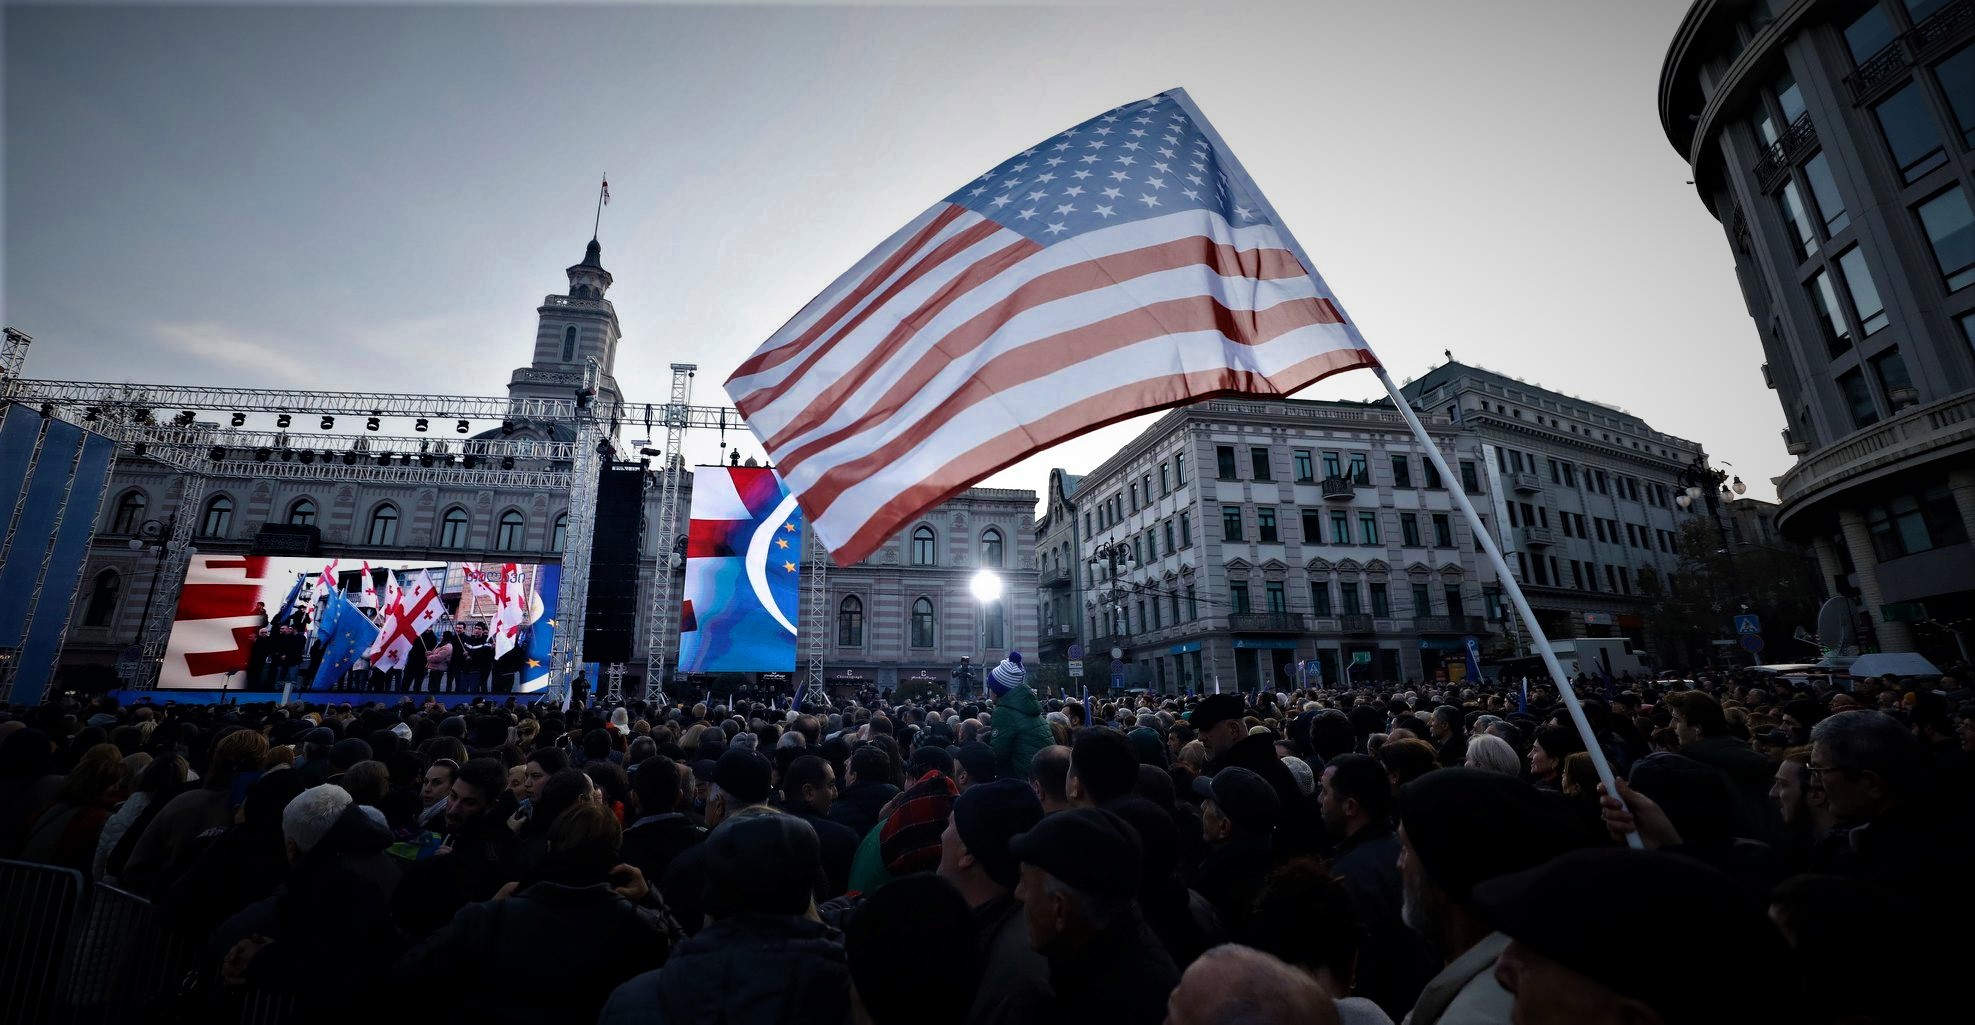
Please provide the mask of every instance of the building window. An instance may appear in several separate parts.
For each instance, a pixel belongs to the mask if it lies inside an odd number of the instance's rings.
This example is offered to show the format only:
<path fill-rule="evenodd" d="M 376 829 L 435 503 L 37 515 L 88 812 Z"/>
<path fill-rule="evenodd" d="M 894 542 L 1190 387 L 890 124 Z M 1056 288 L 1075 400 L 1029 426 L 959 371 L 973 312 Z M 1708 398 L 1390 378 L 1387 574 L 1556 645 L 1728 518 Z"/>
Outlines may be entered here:
<path fill-rule="evenodd" d="M 577 337 L 577 327 L 568 325 L 564 330 L 561 363 L 571 363 L 575 361 Z"/>
<path fill-rule="evenodd" d="M 842 647 L 861 647 L 863 643 L 864 627 L 862 602 L 857 596 L 847 596 L 840 603 L 837 620 L 837 644 Z"/>
<path fill-rule="evenodd" d="M 1165 545 L 1165 556 L 1172 556 L 1175 551 L 1175 534 L 1173 522 L 1169 520 L 1163 524 L 1163 529 Z"/>
<path fill-rule="evenodd" d="M 1185 592 L 1186 598 L 1186 613 L 1189 621 L 1198 620 L 1198 609 L 1196 591 L 1194 585 L 1188 585 Z"/>
<path fill-rule="evenodd" d="M 1975 46 L 1966 46 L 1935 66 L 1935 74 L 1954 116 L 1962 146 L 1966 149 L 1975 149 Z"/>
<path fill-rule="evenodd" d="M 1441 548 L 1451 548 L 1455 547 L 1449 514 L 1432 513 L 1432 524 L 1434 536 L 1434 547 Z"/>
<path fill-rule="evenodd" d="M 1912 183 L 1946 163 L 1947 158 L 1942 145 L 1940 134 L 1928 109 L 1927 101 L 1918 82 L 1911 82 L 1875 107 L 1874 111 L 1894 160 L 1905 182 Z"/>
<path fill-rule="evenodd" d="M 121 591 L 120 575 L 114 569 L 105 569 L 94 578 L 82 625 L 89 627 L 103 627 L 109 625 L 113 617 Z"/>
<path fill-rule="evenodd" d="M 1160 494 L 1163 498 L 1170 493 L 1170 468 L 1166 463 L 1162 462 L 1159 467 Z"/>
<path fill-rule="evenodd" d="M 1006 649 L 1005 606 L 1000 602 L 989 602 L 983 612 L 984 628 L 984 645 L 991 652 Z"/>
<path fill-rule="evenodd" d="M 1390 617 L 1388 590 L 1387 584 L 1380 582 L 1371 582 L 1369 588 L 1372 614 L 1376 617 Z"/>
<path fill-rule="evenodd" d="M 1415 618 L 1431 615 L 1431 602 L 1429 586 L 1425 583 L 1417 582 L 1411 584 L 1413 607 L 1413 613 Z"/>
<path fill-rule="evenodd" d="M 210 499 L 205 507 L 201 522 L 200 537 L 225 537 L 230 529 L 233 504 L 229 497 L 222 495 Z"/>
<path fill-rule="evenodd" d="M 525 530 L 525 519 L 519 511 L 510 509 L 502 514 L 497 522 L 496 543 L 495 548 L 500 551 L 516 551 L 522 549 Z"/>
<path fill-rule="evenodd" d="M 1257 481 L 1268 481 L 1272 480 L 1270 457 L 1269 450 L 1265 447 L 1252 447 L 1250 451 L 1251 455 L 1251 465 L 1253 472 L 1253 479 Z"/>
<path fill-rule="evenodd" d="M 438 542 L 438 547 L 449 549 L 465 548 L 467 544 L 468 524 L 468 515 L 462 508 L 455 506 L 447 509 L 442 518 Z"/>
<path fill-rule="evenodd" d="M 1332 608 L 1331 597 L 1327 580 L 1319 580 L 1310 582 L 1310 590 L 1314 615 L 1321 617 L 1327 617 L 1332 615 Z"/>
<path fill-rule="evenodd" d="M 1176 590 L 1168 594 L 1170 611 L 1171 622 L 1176 625 L 1182 621 L 1181 616 L 1180 595 Z"/>
<path fill-rule="evenodd" d="M 1421 542 L 1418 519 L 1416 513 L 1400 513 L 1399 518 L 1402 534 L 1402 544 L 1406 547 L 1419 547 Z"/>
<path fill-rule="evenodd" d="M 1462 460 L 1459 465 L 1464 491 L 1469 494 L 1476 494 L 1480 492 L 1479 484 L 1475 464 L 1471 461 Z"/>
<path fill-rule="evenodd" d="M 1843 30 L 1847 46 L 1855 64 L 1863 64 L 1894 40 L 1897 32 L 1883 7 L 1877 3 L 1871 3 Z"/>
<path fill-rule="evenodd" d="M 1362 605 L 1359 584 L 1354 581 L 1342 581 L 1338 584 L 1342 602 L 1342 614 L 1347 615 L 1357 615 L 1362 613 Z"/>
<path fill-rule="evenodd" d="M 1918 214 L 1930 242 L 1947 289 L 1952 292 L 1975 282 L 1975 214 L 1971 209 L 1966 192 L 1957 186 L 1921 205 Z"/>
<path fill-rule="evenodd" d="M 996 528 L 990 527 L 983 532 L 981 542 L 981 558 L 984 565 L 997 568 L 1004 567 L 1004 541 L 1002 533 Z"/>
<path fill-rule="evenodd" d="M 1443 588 L 1447 605 L 1447 611 L 1450 616 L 1459 616 L 1464 615 L 1464 606 L 1460 584 L 1446 584 Z"/>
<path fill-rule="evenodd" d="M 1294 450 L 1294 461 L 1295 477 L 1297 482 L 1312 482 L 1314 478 L 1314 464 L 1312 452 L 1308 450 Z"/>
<path fill-rule="evenodd" d="M 1838 189 L 1825 152 L 1819 152 L 1803 165 L 1803 171 L 1822 222 L 1826 239 L 1834 236 L 1849 226 L 1849 218 L 1844 201 Z"/>
<path fill-rule="evenodd" d="M 1880 417 L 1869 386 L 1861 370 L 1855 369 L 1837 377 L 1837 383 L 1851 417 L 1855 429 L 1861 429 L 1877 422 Z"/>
<path fill-rule="evenodd" d="M 1429 458 L 1422 462 L 1424 487 L 1428 489 L 1439 489 L 1443 487 L 1439 469 Z"/>
<path fill-rule="evenodd" d="M 395 545 L 399 516 L 395 507 L 387 503 L 379 506 L 372 514 L 366 536 L 366 543 L 375 546 L 384 546 Z"/>
<path fill-rule="evenodd" d="M 1158 597 L 1154 596 L 1149 603 L 1148 611 L 1150 617 L 1147 623 L 1149 629 L 1155 631 L 1161 629 L 1161 606 Z"/>
<path fill-rule="evenodd" d="M 1885 504 L 1868 510 L 1867 523 L 1879 560 L 1884 561 L 1965 542 L 1967 535 L 1948 487 L 1944 484 L 1931 487 L 1917 494 L 1903 495 Z"/>
<path fill-rule="evenodd" d="M 1796 240 L 1796 254 L 1799 259 L 1812 255 L 1817 249 L 1816 235 L 1810 218 L 1805 209 L 1801 194 L 1794 179 L 1785 183 L 1778 197 L 1779 206 L 1786 225 Z"/>
<path fill-rule="evenodd" d="M 1380 544 L 1377 517 L 1375 513 L 1363 512 L 1359 514 L 1360 537 L 1361 543 L 1367 545 L 1376 545 Z"/>
<path fill-rule="evenodd" d="M 1342 464 L 1340 455 L 1335 452 L 1323 452 L 1321 458 L 1325 478 L 1334 478 L 1342 476 Z"/>
<path fill-rule="evenodd" d="M 138 530 L 147 507 L 147 498 L 141 491 L 131 490 L 121 496 L 116 505 L 109 532 L 113 534 L 134 534 Z"/>
<path fill-rule="evenodd" d="M 1241 510 L 1240 506 L 1222 506 L 1223 520 L 1223 534 L 1224 540 L 1233 541 L 1243 540 L 1243 528 Z"/>
<path fill-rule="evenodd" d="M 1237 480 L 1237 472 L 1234 448 L 1230 446 L 1217 446 L 1216 450 L 1217 462 L 1217 472 L 1220 480 Z"/>
<path fill-rule="evenodd" d="M 1315 545 L 1322 543 L 1321 513 L 1317 510 L 1309 509 L 1301 509 L 1300 514 L 1302 529 L 1302 539 L 1305 544 Z"/>
<path fill-rule="evenodd" d="M 1332 543 L 1339 545 L 1350 545 L 1350 537 L 1348 517 L 1344 511 L 1335 511 L 1331 512 Z"/>
<path fill-rule="evenodd" d="M 286 522 L 290 525 L 303 526 L 311 526 L 315 524 L 317 517 L 317 507 L 311 499 L 301 498 L 292 503 L 288 511 Z"/>
<path fill-rule="evenodd" d="M 1134 482 L 1129 485 L 1130 509 L 1133 512 L 1137 512 L 1140 508 L 1139 490 L 1137 482 Z"/>
<path fill-rule="evenodd" d="M 913 602 L 910 626 L 911 646 L 915 648 L 932 648 L 935 643 L 934 612 L 932 603 L 927 597 L 919 597 Z"/>
<path fill-rule="evenodd" d="M 1283 581 L 1266 581 L 1265 586 L 1265 594 L 1266 610 L 1271 613 L 1281 614 L 1287 612 L 1285 589 Z"/>
<path fill-rule="evenodd" d="M 1185 468 L 1185 453 L 1176 453 L 1173 461 L 1175 486 L 1182 486 L 1186 483 Z"/>
<path fill-rule="evenodd" d="M 1251 613 L 1251 604 L 1248 584 L 1244 581 L 1231 581 L 1228 586 L 1234 614 L 1241 615 Z"/>
<path fill-rule="evenodd" d="M 1179 524 L 1179 530 L 1181 547 L 1191 547 L 1190 511 L 1180 513 Z"/>
<path fill-rule="evenodd" d="M 912 564 L 918 566 L 931 566 L 936 564 L 935 555 L 936 539 L 934 531 L 928 526 L 922 525 L 914 530 L 911 544 Z"/>
<path fill-rule="evenodd" d="M 1135 535 L 1132 539 L 1132 557 L 1134 562 L 1142 565 L 1146 561 L 1144 549 L 1144 538 Z M 1153 554 L 1156 556 L 1156 550 Z"/>
<path fill-rule="evenodd" d="M 1810 293 L 1811 303 L 1819 312 L 1824 332 L 1828 354 L 1834 357 L 1840 355 L 1850 348 L 1852 343 L 1850 331 L 1839 304 L 1838 295 L 1827 271 L 1820 269 L 1813 274 L 1806 287 Z"/>
<path fill-rule="evenodd" d="M 1263 507 L 1258 509 L 1258 541 L 1265 543 L 1273 543 L 1279 540 L 1277 525 L 1277 511 L 1272 507 Z"/>
<path fill-rule="evenodd" d="M 1410 463 L 1408 457 L 1401 455 L 1392 455 L 1391 462 L 1394 488 L 1411 488 Z"/>
<path fill-rule="evenodd" d="M 557 516 L 553 522 L 549 547 L 551 551 L 560 552 L 564 551 L 567 539 L 568 523 L 568 517 L 566 513 Z"/>
<path fill-rule="evenodd" d="M 1914 388 L 1899 349 L 1895 347 L 1873 357 L 1869 361 L 1883 391 L 1891 404 L 1894 391 Z"/>

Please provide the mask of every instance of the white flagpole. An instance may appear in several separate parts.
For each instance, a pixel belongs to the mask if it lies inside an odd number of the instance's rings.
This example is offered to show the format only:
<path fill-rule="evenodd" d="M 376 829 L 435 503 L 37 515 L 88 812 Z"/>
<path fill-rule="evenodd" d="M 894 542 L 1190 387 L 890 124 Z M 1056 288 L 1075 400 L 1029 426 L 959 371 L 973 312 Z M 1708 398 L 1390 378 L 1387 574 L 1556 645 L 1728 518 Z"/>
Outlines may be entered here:
<path fill-rule="evenodd" d="M 1483 550 L 1517 611 L 1529 628 L 1534 643 L 1556 683 L 1608 796 L 1619 797 L 1614 774 L 1548 640 L 1500 550 L 1441 453 L 1383 365 L 1372 368 L 1443 482 L 1448 482 L 1450 495 L 1482 544 Z M 1287 246 L 1299 259 L 1305 271 L 1322 286 L 1322 280 L 1316 265 L 1208 119 L 1182 88 L 1170 94 L 1198 129 L 1212 143 L 1230 178 L 1267 216 Z M 1626 835 L 1633 848 L 1643 848 L 1643 842 L 1635 831 Z"/>

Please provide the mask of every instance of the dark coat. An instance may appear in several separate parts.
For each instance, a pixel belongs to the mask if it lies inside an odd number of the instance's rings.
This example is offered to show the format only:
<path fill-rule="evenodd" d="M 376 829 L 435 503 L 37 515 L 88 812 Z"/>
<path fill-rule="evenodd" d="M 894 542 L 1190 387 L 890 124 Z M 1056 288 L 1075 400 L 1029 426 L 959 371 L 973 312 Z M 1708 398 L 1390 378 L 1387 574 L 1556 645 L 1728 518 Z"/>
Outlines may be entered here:
<path fill-rule="evenodd" d="M 817 894 L 820 899 L 830 899 L 847 892 L 851 866 L 863 837 L 846 826 L 816 813 L 812 807 L 799 801 L 785 802 L 781 807 L 789 814 L 809 822 L 817 834 L 820 850 L 820 862 L 828 883 L 827 892 Z"/>
<path fill-rule="evenodd" d="M 203 936 L 244 908 L 269 896 L 283 881 L 289 870 L 282 832 L 278 824 L 269 827 L 245 824 L 232 827 L 207 842 L 190 866 L 156 901 L 158 919 L 167 929 L 186 936 Z"/>
<path fill-rule="evenodd" d="M 885 782 L 861 780 L 843 789 L 832 803 L 828 818 L 848 828 L 860 838 L 877 825 L 883 808 L 899 793 L 899 788 Z"/>
<path fill-rule="evenodd" d="M 1726 776 L 1736 799 L 1736 837 L 1761 841 L 1774 847 L 1786 846 L 1788 839 L 1776 801 L 1769 797 L 1775 769 L 1762 754 L 1737 738 L 1722 736 L 1705 738 L 1697 743 L 1681 746 L 1679 753 L 1716 769 Z"/>
<path fill-rule="evenodd" d="M 473 903 L 461 909 L 452 922 L 404 954 L 393 973 L 399 991 L 416 1005 L 426 1003 L 425 1014 L 407 1015 L 409 1020 L 531 1025 L 550 1021 L 592 1022 L 613 990 L 641 972 L 663 962 L 670 947 L 665 921 L 654 908 L 641 908 L 613 891 L 607 883 L 574 886 L 544 881 L 525 887 L 504 900 Z M 514 984 L 516 970 L 523 965 L 529 978 L 554 984 Z"/>
<path fill-rule="evenodd" d="M 388 910 L 402 873 L 385 852 L 392 840 L 387 828 L 374 822 L 361 807 L 352 805 L 292 870 L 287 881 L 269 900 L 266 933 L 274 942 L 260 951 L 248 966 L 247 981 L 257 988 L 299 995 L 319 987 L 323 965 L 335 964 L 351 978 L 374 979 L 396 948 Z M 257 905 L 234 917 L 256 916 Z"/>
<path fill-rule="evenodd" d="M 1212 905 L 1220 922 L 1237 932 L 1246 918 L 1248 905 L 1262 885 L 1275 863 L 1274 849 L 1270 839 L 1255 833 L 1241 833 L 1212 848 L 1201 865 L 1194 888 Z"/>
<path fill-rule="evenodd" d="M 1274 839 L 1276 853 L 1285 857 L 1315 852 L 1319 846 L 1321 821 L 1312 817 L 1305 797 L 1294 776 L 1276 753 L 1272 735 L 1254 734 L 1238 741 L 1210 766 L 1216 772 L 1230 766 L 1248 769 L 1268 781 L 1278 796 L 1280 815 Z"/>
<path fill-rule="evenodd" d="M 1102 1022 L 1120 1025 L 1158 1025 L 1165 1019 L 1167 999 L 1179 981 L 1179 972 L 1162 945 L 1135 909 L 1094 936 L 1084 947 L 1068 954 L 1051 958 L 1051 983 L 1058 997 L 1055 1015 L 1050 1020 L 1068 1025 Z"/>
<path fill-rule="evenodd" d="M 677 856 L 703 841 L 708 832 L 703 827 L 695 825 L 684 813 L 673 812 L 658 817 L 653 821 L 633 825 L 623 835 L 621 857 L 624 862 L 638 868 L 652 886 L 656 886 Z"/>
<path fill-rule="evenodd" d="M 1023 906 L 1009 893 L 972 909 L 977 944 L 982 960 L 982 976 L 967 1017 L 968 1025 L 1026 1025 L 1046 1018 L 1055 1004 L 1048 961 L 1030 946 Z"/>
<path fill-rule="evenodd" d="M 689 1023 L 728 1025 L 842 1025 L 850 1016 L 849 975 L 839 934 L 825 925 L 794 917 L 749 915 L 719 920 L 679 946 L 662 969 L 641 974 L 615 989 L 597 1019 L 598 1025 L 669 1025 Z"/>
<path fill-rule="evenodd" d="M 1402 922 L 1403 886 L 1397 860 L 1401 843 L 1391 827 L 1382 824 L 1366 827 L 1341 843 L 1331 859 L 1331 873 L 1345 889 L 1366 932 L 1353 994 L 1371 999 L 1397 1022 L 1414 1005 L 1425 986 L 1442 966 L 1428 951 L 1418 934 Z"/>

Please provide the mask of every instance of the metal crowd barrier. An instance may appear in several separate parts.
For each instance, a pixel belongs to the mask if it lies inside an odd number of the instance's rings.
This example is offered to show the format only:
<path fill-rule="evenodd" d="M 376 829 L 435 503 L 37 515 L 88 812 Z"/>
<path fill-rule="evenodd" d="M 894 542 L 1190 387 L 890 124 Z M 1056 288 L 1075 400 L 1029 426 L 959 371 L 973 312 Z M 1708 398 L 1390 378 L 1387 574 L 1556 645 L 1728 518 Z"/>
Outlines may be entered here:
<path fill-rule="evenodd" d="M 216 980 L 198 978 L 203 969 L 201 943 L 160 928 L 150 901 L 108 885 L 91 885 L 75 870 L 0 859 L 0 1025 L 142 1025 L 187 1022 L 238 1022 L 242 1025 L 279 1025 L 293 1009 L 289 1000 L 268 994 L 218 988 Z"/>

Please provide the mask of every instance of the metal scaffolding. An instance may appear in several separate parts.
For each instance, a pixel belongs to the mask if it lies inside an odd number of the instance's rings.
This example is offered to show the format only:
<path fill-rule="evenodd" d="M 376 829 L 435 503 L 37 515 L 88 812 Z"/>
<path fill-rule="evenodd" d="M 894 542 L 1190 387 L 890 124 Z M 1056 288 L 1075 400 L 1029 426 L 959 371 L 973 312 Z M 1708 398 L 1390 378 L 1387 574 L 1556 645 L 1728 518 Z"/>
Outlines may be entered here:
<path fill-rule="evenodd" d="M 647 654 L 646 687 L 648 695 L 663 700 L 671 634 L 680 621 L 670 612 L 673 596 L 673 568 L 678 546 L 678 509 L 681 481 L 685 471 L 683 450 L 684 432 L 690 423 L 690 397 L 697 364 L 673 363 L 670 400 L 661 411 L 666 432 L 661 458 L 659 519 L 655 536 L 652 589 L 647 618 Z M 726 410 L 720 409 L 722 423 Z"/>
<path fill-rule="evenodd" d="M 824 673 L 825 640 L 830 623 L 827 579 L 831 558 L 811 524 L 804 523 L 807 539 L 809 576 L 807 601 L 808 609 L 804 619 L 804 627 L 809 635 L 807 641 L 807 668 L 805 692 L 827 701 L 827 693 L 823 687 Z"/>
<path fill-rule="evenodd" d="M 553 638 L 545 697 L 552 701 L 563 699 L 582 667 L 582 637 L 588 598 L 588 579 L 601 460 L 612 452 L 612 440 L 599 430 L 590 405 L 579 403 L 573 451 L 566 531 L 556 618 L 552 620 Z M 601 371 L 596 359 L 587 359 L 582 387 L 594 397 Z"/>

